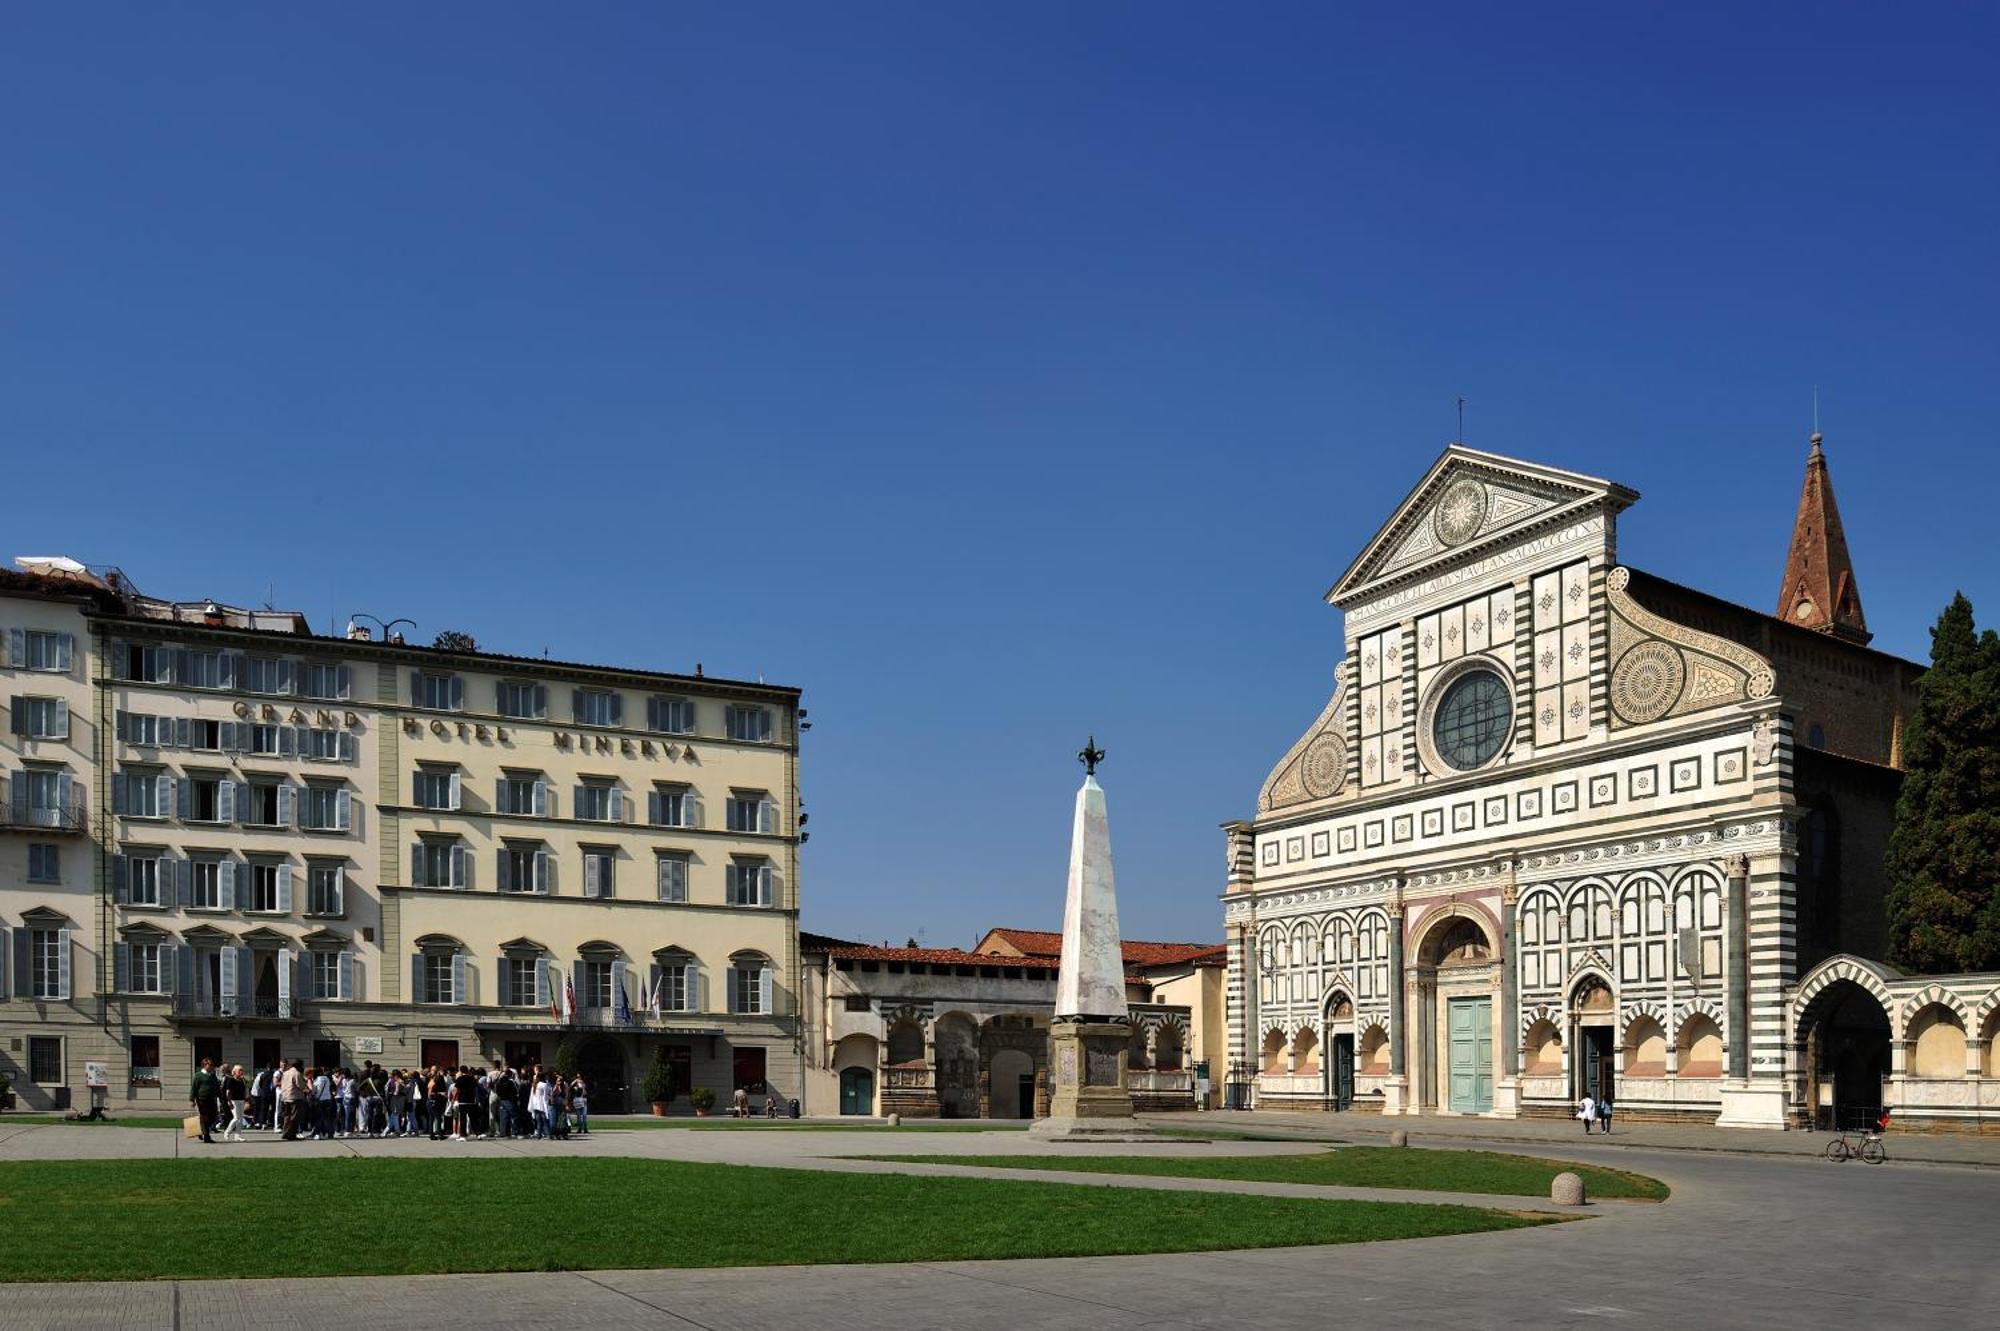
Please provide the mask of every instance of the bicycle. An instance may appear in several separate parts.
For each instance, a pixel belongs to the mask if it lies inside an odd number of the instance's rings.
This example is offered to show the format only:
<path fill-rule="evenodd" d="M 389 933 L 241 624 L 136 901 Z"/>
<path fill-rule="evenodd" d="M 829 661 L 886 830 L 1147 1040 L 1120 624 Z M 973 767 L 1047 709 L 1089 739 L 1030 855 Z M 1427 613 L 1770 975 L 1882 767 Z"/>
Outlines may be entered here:
<path fill-rule="evenodd" d="M 1831 1162 L 1842 1162 L 1857 1157 L 1866 1163 L 1879 1164 L 1886 1161 L 1886 1148 L 1883 1140 L 1890 1116 L 1885 1112 L 1879 1118 L 1844 1128 L 1827 1144 L 1822 1153 L 1824 1159 Z"/>

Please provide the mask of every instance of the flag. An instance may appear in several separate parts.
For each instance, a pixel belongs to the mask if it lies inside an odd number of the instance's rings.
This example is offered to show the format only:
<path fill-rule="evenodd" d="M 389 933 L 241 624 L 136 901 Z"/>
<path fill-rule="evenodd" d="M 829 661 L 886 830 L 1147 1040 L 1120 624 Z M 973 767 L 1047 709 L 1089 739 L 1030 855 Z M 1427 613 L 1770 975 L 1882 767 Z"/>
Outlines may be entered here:
<path fill-rule="evenodd" d="M 657 1021 L 663 1019 L 662 1000 L 662 992 L 664 977 L 664 971 L 654 977 L 649 996 L 648 1002 L 653 1018 Z"/>
<path fill-rule="evenodd" d="M 572 975 L 565 978 L 563 989 L 563 1021 L 573 1024 L 575 1020 L 576 1006 L 576 994 Z"/>
<path fill-rule="evenodd" d="M 628 1026 L 633 1025 L 633 1015 L 629 1002 L 625 984 L 621 974 L 615 987 L 614 1002 L 615 1019 L 619 1025 Z"/>

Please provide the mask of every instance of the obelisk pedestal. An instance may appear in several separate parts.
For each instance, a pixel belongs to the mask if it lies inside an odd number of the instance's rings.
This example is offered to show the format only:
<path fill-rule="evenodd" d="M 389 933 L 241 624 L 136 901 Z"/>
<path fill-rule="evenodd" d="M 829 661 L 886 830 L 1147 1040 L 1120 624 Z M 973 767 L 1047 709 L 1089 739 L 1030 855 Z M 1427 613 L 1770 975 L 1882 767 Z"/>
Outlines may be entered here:
<path fill-rule="evenodd" d="M 1091 1142 L 1150 1139 L 1133 1117 L 1131 1097 L 1125 1083 L 1130 1034 L 1105 797 L 1093 773 L 1103 756 L 1093 742 L 1080 754 L 1087 767 L 1086 779 L 1076 798 L 1057 995 L 1051 1031 L 1051 1116 L 1033 1123 L 1029 1135 L 1041 1140 Z"/>

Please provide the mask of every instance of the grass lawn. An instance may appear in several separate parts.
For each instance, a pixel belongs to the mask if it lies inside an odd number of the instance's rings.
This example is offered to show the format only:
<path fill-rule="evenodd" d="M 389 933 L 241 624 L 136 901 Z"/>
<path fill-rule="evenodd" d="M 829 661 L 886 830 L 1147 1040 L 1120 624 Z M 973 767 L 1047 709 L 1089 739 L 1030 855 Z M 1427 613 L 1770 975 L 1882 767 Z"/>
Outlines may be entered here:
<path fill-rule="evenodd" d="M 314 1276 L 940 1260 L 1166 1252 L 1334 1243 L 1466 1233 L 1544 1223 L 1546 1219 L 1474 1208 L 1073 1186 L 1046 1182 L 826 1172 L 680 1162 L 600 1159 L 512 1160 L 345 1159 L 24 1162 L 0 1170 L 0 1281 Z"/>
<path fill-rule="evenodd" d="M 114 1112 L 110 1121 L 65 1120 L 61 1114 L 49 1113 L 12 1113 L 0 1114 L 0 1130 L 12 1126 L 37 1126 L 56 1125 L 92 1127 L 106 1126 L 150 1128 L 181 1128 L 182 1116 L 131 1115 Z"/>
<path fill-rule="evenodd" d="M 907 1122 L 893 1128 L 881 1123 L 835 1123 L 781 1120 L 749 1120 L 670 1118 L 614 1118 L 592 1117 L 591 1131 L 678 1129 L 721 1131 L 776 1131 L 780 1130 L 852 1132 L 984 1132 L 1024 1130 L 1029 1123 L 991 1120 L 931 1121 L 932 1126 L 922 1126 Z"/>
<path fill-rule="evenodd" d="M 1662 1201 L 1670 1190 L 1658 1180 L 1628 1172 L 1547 1159 L 1481 1151 L 1354 1146 L 1295 1155 L 1190 1157 L 1037 1155 L 1021 1156 L 900 1155 L 869 1158 L 937 1164 L 1024 1169 L 1056 1169 L 1130 1175 L 1209 1178 L 1248 1181 L 1411 1189 L 1502 1195 L 1547 1197 L 1554 1176 L 1568 1170 L 1583 1177 L 1588 1197 Z"/>

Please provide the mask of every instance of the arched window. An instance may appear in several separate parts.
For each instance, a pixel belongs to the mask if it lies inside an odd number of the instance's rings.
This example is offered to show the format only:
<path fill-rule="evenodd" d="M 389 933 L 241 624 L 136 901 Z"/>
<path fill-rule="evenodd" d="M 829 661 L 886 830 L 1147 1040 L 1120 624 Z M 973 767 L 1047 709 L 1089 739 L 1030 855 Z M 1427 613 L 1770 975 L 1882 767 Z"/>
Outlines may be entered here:
<path fill-rule="evenodd" d="M 1722 1075 L 1724 1049 L 1721 1031 L 1713 1019 L 1702 1013 L 1695 1013 L 1684 1020 L 1678 1037 L 1677 1074 L 1682 1077 L 1717 1077 Z"/>
<path fill-rule="evenodd" d="M 1665 1073 L 1666 1036 L 1659 1021 L 1650 1016 L 1643 1015 L 1633 1020 L 1627 1030 L 1624 1054 L 1624 1070 L 1627 1074 L 1639 1076 L 1659 1076 Z"/>
<path fill-rule="evenodd" d="M 728 984 L 729 1012 L 752 1015 L 769 1015 L 775 1012 L 774 968 L 770 959 L 759 952 L 740 952 L 731 957 Z"/>
<path fill-rule="evenodd" d="M 925 1063 L 924 1033 L 920 1024 L 914 1018 L 904 1017 L 897 1020 L 891 1025 L 887 1034 L 886 1059 L 891 1066 Z"/>
<path fill-rule="evenodd" d="M 1524 1042 L 1524 1051 L 1527 1057 L 1526 1071 L 1532 1075 L 1552 1075 L 1560 1072 L 1562 1065 L 1562 1048 L 1560 1031 L 1548 1019 L 1538 1019 L 1530 1027 Z"/>
<path fill-rule="evenodd" d="M 1379 1024 L 1368 1027 L 1362 1034 L 1360 1040 L 1360 1071 L 1367 1075 L 1385 1075 L 1390 1071 L 1389 1042 L 1385 1029 Z"/>
<path fill-rule="evenodd" d="M 1262 1071 L 1267 1074 L 1278 1074 L 1286 1071 L 1286 1041 L 1283 1031 L 1274 1028 L 1268 1032 L 1263 1042 L 1262 1055 Z"/>
<path fill-rule="evenodd" d="M 1318 1040 L 1314 1031 L 1309 1027 L 1302 1027 L 1298 1032 L 1293 1043 L 1293 1048 L 1295 1071 L 1303 1075 L 1311 1075 L 1319 1072 L 1318 1047 Z"/>
<path fill-rule="evenodd" d="M 1155 1039 L 1153 1063 L 1157 1069 L 1163 1071 L 1178 1071 L 1183 1067 L 1184 1048 L 1180 1028 L 1169 1021 L 1158 1029 Z"/>
<path fill-rule="evenodd" d="M 1966 1075 L 1965 1029 L 1955 1012 L 1941 1004 L 1933 1003 L 1922 1010 L 1911 1021 L 1908 1034 L 1910 1044 L 1909 1067 L 1911 1076 L 1930 1078 L 1960 1078 Z"/>

